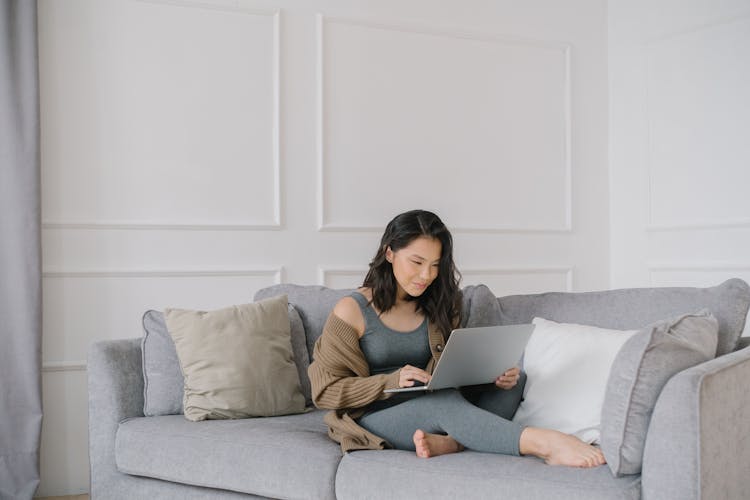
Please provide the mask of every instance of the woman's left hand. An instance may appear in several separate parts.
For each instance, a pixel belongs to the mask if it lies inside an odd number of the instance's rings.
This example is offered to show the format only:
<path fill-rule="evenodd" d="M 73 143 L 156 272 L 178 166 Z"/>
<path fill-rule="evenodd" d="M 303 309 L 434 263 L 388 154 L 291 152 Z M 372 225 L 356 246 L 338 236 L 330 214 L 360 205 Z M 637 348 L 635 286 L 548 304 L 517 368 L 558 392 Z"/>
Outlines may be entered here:
<path fill-rule="evenodd" d="M 520 377 L 520 368 L 514 367 L 504 372 L 502 375 L 497 377 L 495 381 L 495 385 L 499 388 L 507 390 L 511 389 L 516 386 Z"/>

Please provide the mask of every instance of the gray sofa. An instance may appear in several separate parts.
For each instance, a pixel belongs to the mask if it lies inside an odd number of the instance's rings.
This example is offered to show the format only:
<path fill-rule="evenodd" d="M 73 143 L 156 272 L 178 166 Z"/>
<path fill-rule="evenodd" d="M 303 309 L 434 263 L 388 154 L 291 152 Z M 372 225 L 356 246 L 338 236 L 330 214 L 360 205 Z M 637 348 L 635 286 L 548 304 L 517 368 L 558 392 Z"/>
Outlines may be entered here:
<path fill-rule="evenodd" d="M 314 410 L 303 414 L 255 419 L 189 422 L 181 415 L 144 416 L 144 355 L 141 338 L 97 342 L 91 345 L 88 362 L 91 499 L 304 498 L 489 498 L 512 499 L 697 499 L 746 498 L 750 489 L 750 349 L 744 339 L 736 340 L 743 329 L 750 299 L 750 290 L 745 282 L 734 278 L 716 287 L 631 289 L 581 293 L 553 293 L 486 299 L 487 287 L 467 287 L 464 299 L 468 325 L 529 323 L 535 315 L 560 322 L 579 323 L 617 329 L 639 328 L 662 319 L 708 307 L 720 323 L 719 357 L 674 375 L 660 393 L 647 433 L 642 473 L 615 478 L 607 466 L 590 469 L 546 466 L 540 459 L 466 452 L 424 460 L 405 450 L 357 451 L 342 456 L 338 445 L 328 438 L 321 410 Z M 286 293 L 304 331 L 304 342 L 294 350 L 299 364 L 307 365 L 313 344 L 335 302 L 349 292 L 312 286 L 276 285 L 257 292 L 256 300 Z M 300 380 L 309 397 L 309 382 L 301 365 Z"/>

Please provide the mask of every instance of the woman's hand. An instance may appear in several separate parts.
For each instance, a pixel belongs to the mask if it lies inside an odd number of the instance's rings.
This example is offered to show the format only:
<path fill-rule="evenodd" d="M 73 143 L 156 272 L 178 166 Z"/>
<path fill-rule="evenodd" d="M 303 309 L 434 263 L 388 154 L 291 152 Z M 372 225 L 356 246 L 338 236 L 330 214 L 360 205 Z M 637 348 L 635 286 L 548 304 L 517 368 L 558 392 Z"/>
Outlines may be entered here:
<path fill-rule="evenodd" d="M 419 368 L 410 365 L 406 365 L 400 370 L 399 379 L 399 387 L 403 388 L 406 387 L 411 387 L 415 385 L 415 381 L 425 384 L 430 380 L 431 376 L 429 373 Z"/>
<path fill-rule="evenodd" d="M 499 388 L 507 390 L 511 389 L 516 386 L 520 377 L 520 368 L 514 367 L 504 372 L 502 375 L 497 377 L 495 381 L 495 385 Z"/>

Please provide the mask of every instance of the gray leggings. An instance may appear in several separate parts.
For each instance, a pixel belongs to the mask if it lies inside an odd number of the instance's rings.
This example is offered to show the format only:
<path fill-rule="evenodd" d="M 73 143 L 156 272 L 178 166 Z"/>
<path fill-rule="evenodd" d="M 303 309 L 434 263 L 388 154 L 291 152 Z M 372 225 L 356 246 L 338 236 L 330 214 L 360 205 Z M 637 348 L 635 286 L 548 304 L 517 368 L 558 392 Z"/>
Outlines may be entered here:
<path fill-rule="evenodd" d="M 426 394 L 393 406 L 366 414 L 358 420 L 359 425 L 371 432 L 385 439 L 393 448 L 414 451 L 413 434 L 418 428 L 428 433 L 449 435 L 467 448 L 475 451 L 514 455 L 519 455 L 519 442 L 523 426 L 510 421 L 521 401 L 527 374 L 522 372 L 518 384 L 511 390 L 491 389 L 475 393 L 462 393 L 455 389 L 446 389 Z"/>

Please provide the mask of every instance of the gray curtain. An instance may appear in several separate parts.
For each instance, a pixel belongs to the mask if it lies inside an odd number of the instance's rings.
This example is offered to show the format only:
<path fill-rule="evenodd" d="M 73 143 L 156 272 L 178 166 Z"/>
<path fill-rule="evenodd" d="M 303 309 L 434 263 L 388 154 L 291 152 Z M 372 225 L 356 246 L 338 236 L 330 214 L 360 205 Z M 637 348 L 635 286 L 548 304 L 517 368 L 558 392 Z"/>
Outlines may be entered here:
<path fill-rule="evenodd" d="M 39 484 L 39 450 L 42 416 L 41 385 L 41 297 L 39 112 L 38 83 L 37 18 L 35 0 L 0 0 L 0 499 L 31 499 Z"/>

